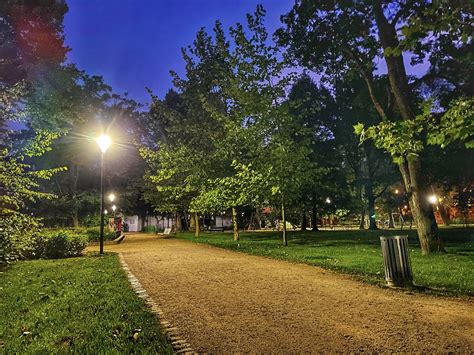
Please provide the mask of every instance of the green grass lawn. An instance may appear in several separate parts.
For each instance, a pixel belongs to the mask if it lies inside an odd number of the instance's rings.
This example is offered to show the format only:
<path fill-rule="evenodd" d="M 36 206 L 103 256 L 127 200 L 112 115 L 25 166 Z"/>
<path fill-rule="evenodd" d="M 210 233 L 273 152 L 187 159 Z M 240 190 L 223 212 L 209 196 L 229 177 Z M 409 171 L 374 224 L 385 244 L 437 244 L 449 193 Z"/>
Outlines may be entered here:
<path fill-rule="evenodd" d="M 200 243 L 205 243 L 215 246 L 256 255 L 315 265 L 353 275 L 357 278 L 375 284 L 384 284 L 384 269 L 379 237 L 383 235 L 409 235 L 410 254 L 414 276 L 414 282 L 418 289 L 430 292 L 474 296 L 474 229 L 443 229 L 439 232 L 443 235 L 447 254 L 438 253 L 422 257 L 415 230 L 402 232 L 393 230 L 373 231 L 331 231 L 309 232 L 289 232 L 289 245 L 285 248 L 281 243 L 281 233 L 275 232 L 263 232 L 241 233 L 241 240 L 237 242 L 233 241 L 231 233 L 203 233 L 197 240 L 192 233 L 181 233 L 176 237 Z"/>
<path fill-rule="evenodd" d="M 132 290 L 118 260 L 118 256 L 113 254 L 101 257 L 95 256 L 68 259 L 27 261 L 19 262 L 0 275 L 0 353 L 62 353 L 68 351 L 80 353 L 120 353 L 139 352 L 172 353 L 168 343 L 160 331 L 159 322 L 146 308 L 144 303 Z"/>

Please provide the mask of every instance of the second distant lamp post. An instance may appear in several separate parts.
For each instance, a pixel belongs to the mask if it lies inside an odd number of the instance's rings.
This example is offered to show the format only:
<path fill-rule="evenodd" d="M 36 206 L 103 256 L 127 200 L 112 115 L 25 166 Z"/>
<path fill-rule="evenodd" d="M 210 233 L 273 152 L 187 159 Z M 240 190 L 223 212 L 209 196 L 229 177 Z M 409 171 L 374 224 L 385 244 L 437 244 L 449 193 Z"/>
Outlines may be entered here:
<path fill-rule="evenodd" d="M 104 169 L 104 156 L 107 150 L 112 143 L 111 138 L 107 135 L 103 134 L 97 138 L 96 141 L 102 152 L 101 157 L 101 176 L 100 181 L 101 179 L 100 188 L 100 254 L 103 255 L 104 253 L 104 216 L 105 212 L 104 205 L 104 191 L 103 187 Z"/>

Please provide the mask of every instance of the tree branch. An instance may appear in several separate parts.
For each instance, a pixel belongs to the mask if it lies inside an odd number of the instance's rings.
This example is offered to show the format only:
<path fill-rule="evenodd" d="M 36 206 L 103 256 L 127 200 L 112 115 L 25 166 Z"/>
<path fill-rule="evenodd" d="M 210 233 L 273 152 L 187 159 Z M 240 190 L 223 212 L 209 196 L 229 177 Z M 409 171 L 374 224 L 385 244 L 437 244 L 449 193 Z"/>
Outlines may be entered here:
<path fill-rule="evenodd" d="M 387 189 L 389 186 L 390 185 L 386 185 L 379 193 L 374 195 L 374 199 L 376 199 L 380 197 Z"/>
<path fill-rule="evenodd" d="M 353 53 L 350 49 L 346 48 L 342 50 L 348 55 L 350 59 L 352 59 L 364 78 L 366 82 L 370 96 L 374 106 L 382 121 L 388 121 L 387 116 L 381 104 L 375 95 L 375 91 L 374 87 L 373 76 L 364 66 L 359 57 Z"/>

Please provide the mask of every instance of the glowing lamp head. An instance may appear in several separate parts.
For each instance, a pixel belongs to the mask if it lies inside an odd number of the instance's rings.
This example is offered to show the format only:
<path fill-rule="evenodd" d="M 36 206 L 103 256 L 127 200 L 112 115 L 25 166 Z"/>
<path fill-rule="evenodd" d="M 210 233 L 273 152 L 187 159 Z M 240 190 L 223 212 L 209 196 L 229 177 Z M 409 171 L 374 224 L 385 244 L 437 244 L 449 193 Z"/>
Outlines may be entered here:
<path fill-rule="evenodd" d="M 331 202 L 331 200 L 328 196 L 325 201 L 325 203 L 330 204 Z"/>
<path fill-rule="evenodd" d="M 436 204 L 438 200 L 437 196 L 433 194 L 433 195 L 428 196 L 428 201 L 432 204 Z"/>
<path fill-rule="evenodd" d="M 103 154 L 104 153 L 105 153 L 112 143 L 112 141 L 110 137 L 107 135 L 103 134 L 96 138 L 96 141 L 100 148 Z"/>
<path fill-rule="evenodd" d="M 396 193 L 394 194 L 399 194 L 399 190 L 397 189 L 396 188 L 394 192 Z"/>
<path fill-rule="evenodd" d="M 115 200 L 115 196 L 112 192 L 108 197 L 111 202 L 113 202 Z"/>
<path fill-rule="evenodd" d="M 117 205 L 113 205 L 112 207 L 112 211 L 115 212 L 117 207 L 115 206 Z"/>
<path fill-rule="evenodd" d="M 106 210 L 104 210 L 104 214 L 107 215 L 108 213 L 108 211 Z"/>

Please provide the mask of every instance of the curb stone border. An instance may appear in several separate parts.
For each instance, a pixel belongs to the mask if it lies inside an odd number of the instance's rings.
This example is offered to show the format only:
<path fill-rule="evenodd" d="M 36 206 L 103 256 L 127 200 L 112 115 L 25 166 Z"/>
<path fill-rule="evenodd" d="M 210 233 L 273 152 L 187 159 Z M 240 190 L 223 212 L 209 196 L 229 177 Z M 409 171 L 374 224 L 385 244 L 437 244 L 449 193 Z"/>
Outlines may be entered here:
<path fill-rule="evenodd" d="M 129 283 L 137 295 L 145 301 L 145 305 L 150 309 L 151 313 L 157 317 L 162 328 L 173 349 L 174 353 L 179 354 L 187 354 L 185 355 L 197 354 L 192 348 L 190 344 L 184 339 L 182 337 L 178 330 L 178 328 L 174 326 L 169 322 L 165 320 L 163 311 L 161 309 L 158 305 L 142 286 L 138 280 L 131 272 L 127 264 L 124 259 L 123 254 L 119 252 L 119 258 L 121 265 L 127 276 Z"/>

